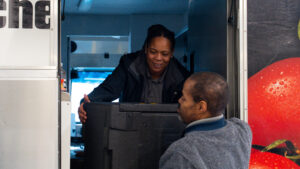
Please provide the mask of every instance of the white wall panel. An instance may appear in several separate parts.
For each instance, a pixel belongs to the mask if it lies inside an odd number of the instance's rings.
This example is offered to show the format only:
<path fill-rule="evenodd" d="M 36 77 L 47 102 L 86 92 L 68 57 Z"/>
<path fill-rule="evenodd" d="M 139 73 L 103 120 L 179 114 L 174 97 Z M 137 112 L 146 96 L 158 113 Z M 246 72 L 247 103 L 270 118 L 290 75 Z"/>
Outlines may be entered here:
<path fill-rule="evenodd" d="M 60 148 L 59 147 L 59 109 L 58 105 L 59 101 L 58 74 L 58 17 L 58 1 L 54 0 L 32 0 L 22 1 L 2 0 L 0 6 L 0 85 L 0 169 L 58 169 L 60 164 L 59 155 Z"/>
<path fill-rule="evenodd" d="M 28 67 L 53 66 L 57 66 L 57 29 L 58 20 L 57 16 L 58 10 L 58 6 L 57 1 L 42 1 L 38 0 L 20 1 L 16 1 L 14 5 L 13 1 L 4 0 L 1 4 L 0 16 L 4 19 L 0 26 L 0 48 L 1 46 L 0 55 L 0 68 L 5 67 L 17 67 L 15 66 Z M 39 21 L 37 17 L 43 17 Z M 40 6 L 42 2 L 44 5 Z"/>
<path fill-rule="evenodd" d="M 0 80 L 0 92 L 2 96 L 0 99 L 0 167 L 2 169 L 54 169 L 58 168 L 58 98 L 58 83 L 56 79 L 42 80 Z"/>

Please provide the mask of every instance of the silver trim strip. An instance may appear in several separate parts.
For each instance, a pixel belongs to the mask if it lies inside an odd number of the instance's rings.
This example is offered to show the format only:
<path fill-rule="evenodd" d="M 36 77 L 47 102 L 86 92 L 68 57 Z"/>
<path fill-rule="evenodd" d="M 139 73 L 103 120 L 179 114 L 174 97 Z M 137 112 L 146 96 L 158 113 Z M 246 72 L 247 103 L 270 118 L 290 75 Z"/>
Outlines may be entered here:
<path fill-rule="evenodd" d="M 0 70 L 38 70 L 42 69 L 43 70 L 56 70 L 57 68 L 57 66 L 0 66 Z"/>
<path fill-rule="evenodd" d="M 248 66 L 247 62 L 248 60 L 247 51 L 248 53 L 247 44 L 247 0 L 243 1 L 240 1 L 239 6 L 239 17 L 238 21 L 239 31 L 239 42 L 240 42 L 239 46 L 240 50 L 239 57 L 239 76 L 240 92 L 239 90 L 240 96 L 240 118 L 246 122 L 248 122 L 248 88 L 247 84 L 248 80 Z"/>
<path fill-rule="evenodd" d="M 50 70 L 44 69 L 46 70 L 0 70 L 0 78 L 57 78 L 57 71 L 56 69 Z"/>

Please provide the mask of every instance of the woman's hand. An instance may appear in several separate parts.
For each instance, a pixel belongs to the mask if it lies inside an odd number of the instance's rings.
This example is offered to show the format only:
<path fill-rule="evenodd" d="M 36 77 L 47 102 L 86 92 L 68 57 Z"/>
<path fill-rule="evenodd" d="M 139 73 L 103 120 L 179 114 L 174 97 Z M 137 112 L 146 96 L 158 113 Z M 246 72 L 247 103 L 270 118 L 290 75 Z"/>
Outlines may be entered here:
<path fill-rule="evenodd" d="M 87 95 L 85 93 L 84 96 L 84 102 L 81 103 L 79 108 L 78 109 L 78 113 L 81 123 L 84 124 L 85 123 L 87 118 L 87 114 L 83 107 L 84 103 L 89 103 L 90 101 Z"/>

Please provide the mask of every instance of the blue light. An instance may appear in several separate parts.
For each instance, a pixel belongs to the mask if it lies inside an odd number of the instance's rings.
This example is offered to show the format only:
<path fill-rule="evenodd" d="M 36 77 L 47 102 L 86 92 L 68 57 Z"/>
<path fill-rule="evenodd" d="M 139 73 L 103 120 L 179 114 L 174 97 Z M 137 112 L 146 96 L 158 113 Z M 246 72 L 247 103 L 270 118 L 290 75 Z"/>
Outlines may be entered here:
<path fill-rule="evenodd" d="M 78 6 L 78 10 L 81 11 L 87 11 L 91 8 L 93 1 L 94 0 L 80 0 Z"/>
<path fill-rule="evenodd" d="M 102 71 L 96 72 L 98 71 L 93 72 L 89 71 L 79 71 L 78 74 L 78 78 L 76 79 L 72 79 L 72 84 L 73 82 L 80 83 L 97 83 L 99 84 L 103 82 L 107 76 L 111 74 L 113 72 L 109 71 Z"/>

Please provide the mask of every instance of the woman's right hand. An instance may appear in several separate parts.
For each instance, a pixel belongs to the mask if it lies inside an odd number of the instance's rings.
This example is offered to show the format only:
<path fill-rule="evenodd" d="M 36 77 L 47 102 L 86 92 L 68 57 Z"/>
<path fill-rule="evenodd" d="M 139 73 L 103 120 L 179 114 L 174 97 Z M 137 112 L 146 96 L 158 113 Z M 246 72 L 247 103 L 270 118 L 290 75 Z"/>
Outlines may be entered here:
<path fill-rule="evenodd" d="M 83 107 L 84 103 L 89 103 L 90 101 L 87 95 L 85 93 L 84 95 L 84 102 L 81 103 L 79 108 L 78 109 L 78 114 L 81 122 L 83 125 L 86 121 L 87 117 L 87 112 L 85 111 Z"/>

